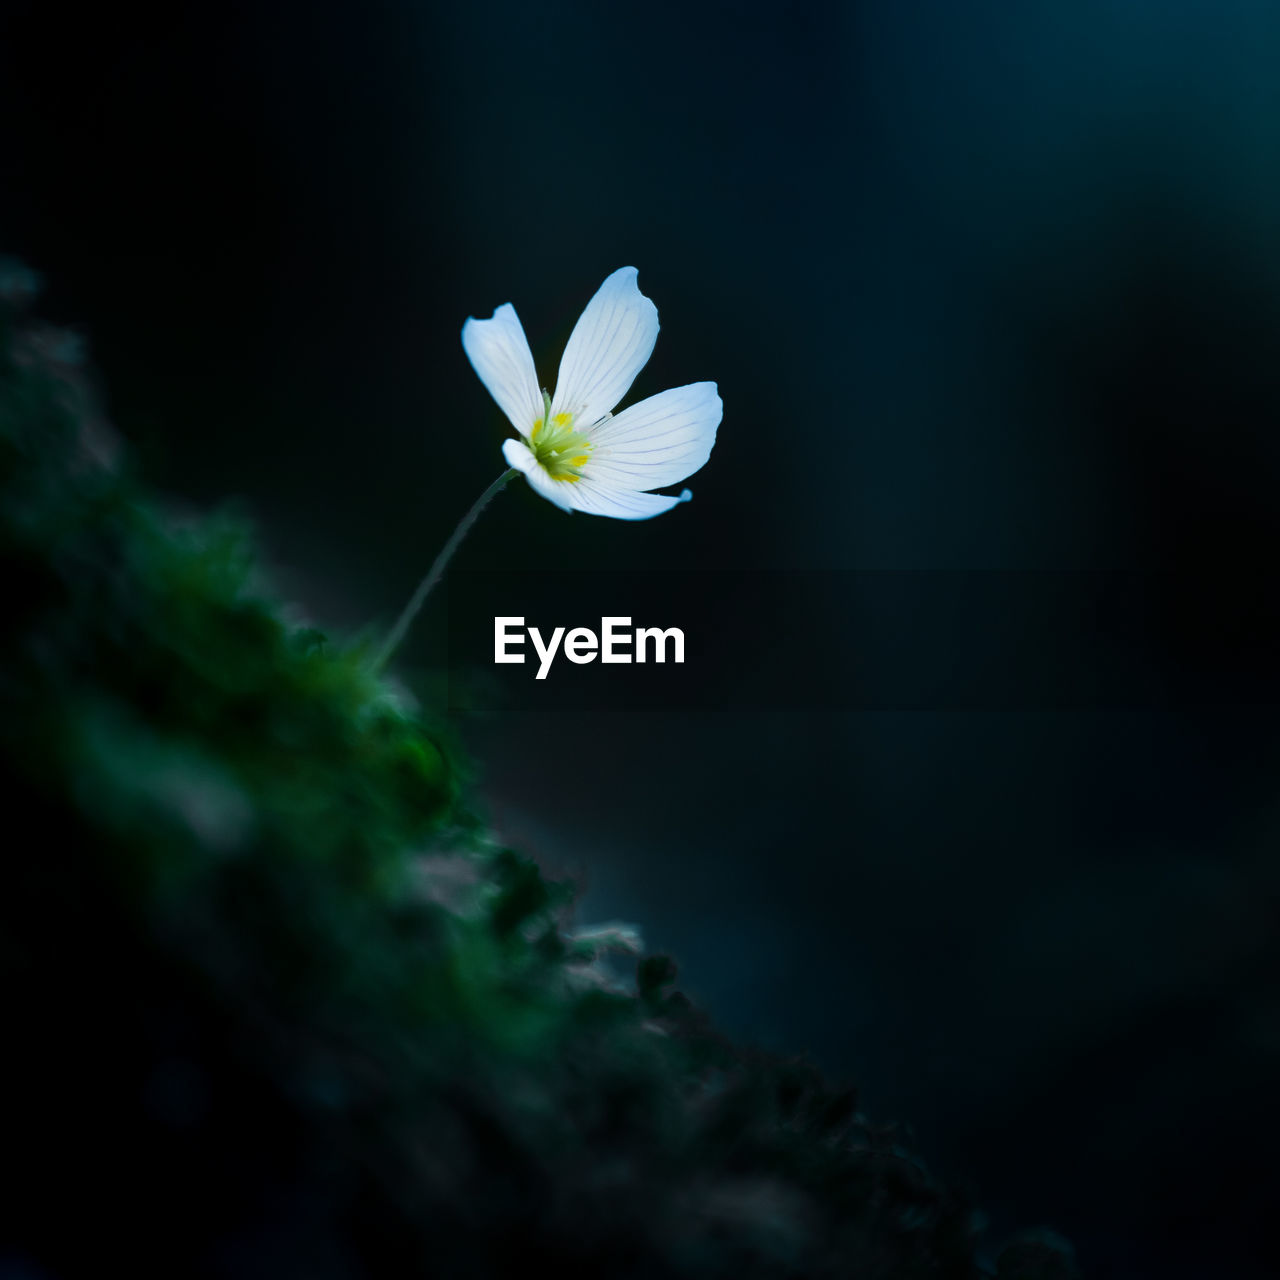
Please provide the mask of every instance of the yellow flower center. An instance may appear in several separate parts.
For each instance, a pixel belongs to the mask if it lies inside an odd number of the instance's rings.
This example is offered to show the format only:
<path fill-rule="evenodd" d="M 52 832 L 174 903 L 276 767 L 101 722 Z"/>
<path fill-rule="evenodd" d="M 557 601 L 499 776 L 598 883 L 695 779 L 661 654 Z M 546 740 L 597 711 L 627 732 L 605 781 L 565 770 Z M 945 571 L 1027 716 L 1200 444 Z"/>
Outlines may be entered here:
<path fill-rule="evenodd" d="M 581 469 L 587 462 L 593 446 L 587 437 L 573 429 L 574 415 L 565 413 L 550 414 L 544 396 L 544 414 L 537 419 L 528 438 L 529 444 L 538 462 L 551 478 L 559 481 L 576 482 L 580 479 Z"/>

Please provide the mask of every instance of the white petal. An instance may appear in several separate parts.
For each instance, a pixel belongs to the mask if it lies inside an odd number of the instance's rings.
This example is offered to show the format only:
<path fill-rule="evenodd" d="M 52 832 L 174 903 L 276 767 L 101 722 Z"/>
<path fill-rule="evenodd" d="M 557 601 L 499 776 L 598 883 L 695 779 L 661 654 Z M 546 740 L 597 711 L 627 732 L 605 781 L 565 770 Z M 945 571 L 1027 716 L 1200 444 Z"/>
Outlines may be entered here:
<path fill-rule="evenodd" d="M 474 369 L 499 406 L 519 432 L 527 436 L 543 412 L 543 403 L 532 355 L 521 324 L 512 305 L 508 303 L 497 308 L 489 320 L 467 319 L 462 330 L 463 346 Z"/>
<path fill-rule="evenodd" d="M 692 495 L 686 488 L 679 496 L 653 494 L 596 482 L 584 474 L 576 483 L 564 483 L 560 486 L 568 490 L 568 499 L 575 509 L 591 514 L 630 520 L 647 519 L 670 510 L 676 505 L 690 500 Z"/>
<path fill-rule="evenodd" d="M 503 442 L 503 453 L 509 465 L 521 471 L 535 491 L 561 509 L 568 511 L 572 510 L 572 505 L 564 491 L 576 487 L 572 483 L 553 480 L 536 460 L 534 454 L 522 440 L 508 439 Z"/>
<path fill-rule="evenodd" d="M 509 465 L 521 471 L 534 490 L 560 508 L 569 511 L 576 509 L 587 513 L 631 520 L 646 519 L 664 513 L 676 505 L 691 500 L 691 492 L 686 489 L 678 496 L 656 495 L 594 482 L 586 475 L 575 481 L 559 481 L 552 479 L 537 461 L 532 451 L 522 440 L 508 439 L 503 443 L 503 453 Z"/>
<path fill-rule="evenodd" d="M 644 490 L 677 483 L 701 468 L 708 460 L 722 416 L 722 402 L 714 382 L 701 382 L 663 392 L 627 408 L 588 435 L 593 445 L 588 471 L 591 478 L 612 486 Z"/>
<path fill-rule="evenodd" d="M 657 309 L 637 288 L 637 268 L 625 267 L 611 273 L 585 308 L 569 339 L 560 364 L 552 412 L 575 414 L 579 430 L 592 425 L 617 405 L 652 354 L 659 328 Z"/>

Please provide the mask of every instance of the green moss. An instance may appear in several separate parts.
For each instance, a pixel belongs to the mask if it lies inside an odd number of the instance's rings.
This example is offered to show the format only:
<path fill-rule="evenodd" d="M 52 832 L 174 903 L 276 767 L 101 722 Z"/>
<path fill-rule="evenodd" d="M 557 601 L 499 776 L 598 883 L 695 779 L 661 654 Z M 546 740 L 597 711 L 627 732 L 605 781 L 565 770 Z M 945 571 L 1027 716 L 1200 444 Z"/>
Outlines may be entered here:
<path fill-rule="evenodd" d="M 176 522 L 146 492 L 94 407 L 69 340 L 21 317 L 27 290 L 12 266 L 0 272 L 0 555 L 10 619 L 0 646 L 0 792 L 8 828 L 1 956 L 12 1071 L 2 1100 L 7 1164 L 17 1176 L 0 1263 L 45 1276 L 99 1275 L 107 1266 L 170 1276 L 497 1276 L 551 1266 L 568 1275 L 966 1277 L 979 1275 L 970 1209 L 806 1065 L 743 1051 L 723 1040 L 677 990 L 670 959 L 643 957 L 632 990 L 608 981 L 600 956 L 633 945 L 625 935 L 569 935 L 570 887 L 548 882 L 531 861 L 496 845 L 465 805 L 465 772 L 446 726 L 428 721 L 371 672 L 368 652 L 288 622 L 257 576 L 251 536 L 234 519 Z M 1064 1249 L 1023 1250 L 1000 1274 L 1069 1274 Z"/>

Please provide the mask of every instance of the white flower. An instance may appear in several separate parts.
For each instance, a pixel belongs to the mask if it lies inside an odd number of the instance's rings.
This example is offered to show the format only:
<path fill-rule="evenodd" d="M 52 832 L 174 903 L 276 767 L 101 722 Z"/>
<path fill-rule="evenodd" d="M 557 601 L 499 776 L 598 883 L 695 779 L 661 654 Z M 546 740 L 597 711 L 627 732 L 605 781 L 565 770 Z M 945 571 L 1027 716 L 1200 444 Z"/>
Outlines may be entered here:
<path fill-rule="evenodd" d="M 503 452 L 510 466 L 521 471 L 536 491 L 562 509 L 626 519 L 645 519 L 664 512 L 691 496 L 688 490 L 675 497 L 646 491 L 682 481 L 707 462 L 723 412 L 715 382 L 700 382 L 660 393 L 611 415 L 652 353 L 659 328 L 656 306 L 636 287 L 637 269 L 625 266 L 611 274 L 588 304 L 570 336 L 561 361 L 554 398 L 541 391 L 528 341 L 512 304 L 504 304 L 487 320 L 468 319 L 461 330 L 464 349 L 479 377 L 522 438 L 504 441 Z"/>

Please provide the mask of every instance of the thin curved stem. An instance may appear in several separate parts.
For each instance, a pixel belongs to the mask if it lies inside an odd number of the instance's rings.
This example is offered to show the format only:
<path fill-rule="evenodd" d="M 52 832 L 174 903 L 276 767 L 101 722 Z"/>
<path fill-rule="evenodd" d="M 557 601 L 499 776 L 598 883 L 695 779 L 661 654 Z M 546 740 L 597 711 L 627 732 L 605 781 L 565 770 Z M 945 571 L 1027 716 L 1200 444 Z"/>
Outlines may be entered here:
<path fill-rule="evenodd" d="M 452 557 L 486 506 L 519 471 L 512 467 L 498 477 L 480 496 L 463 517 L 421 581 L 390 632 L 373 664 L 373 671 L 380 671 L 397 649 L 427 597 L 442 577 Z"/>

